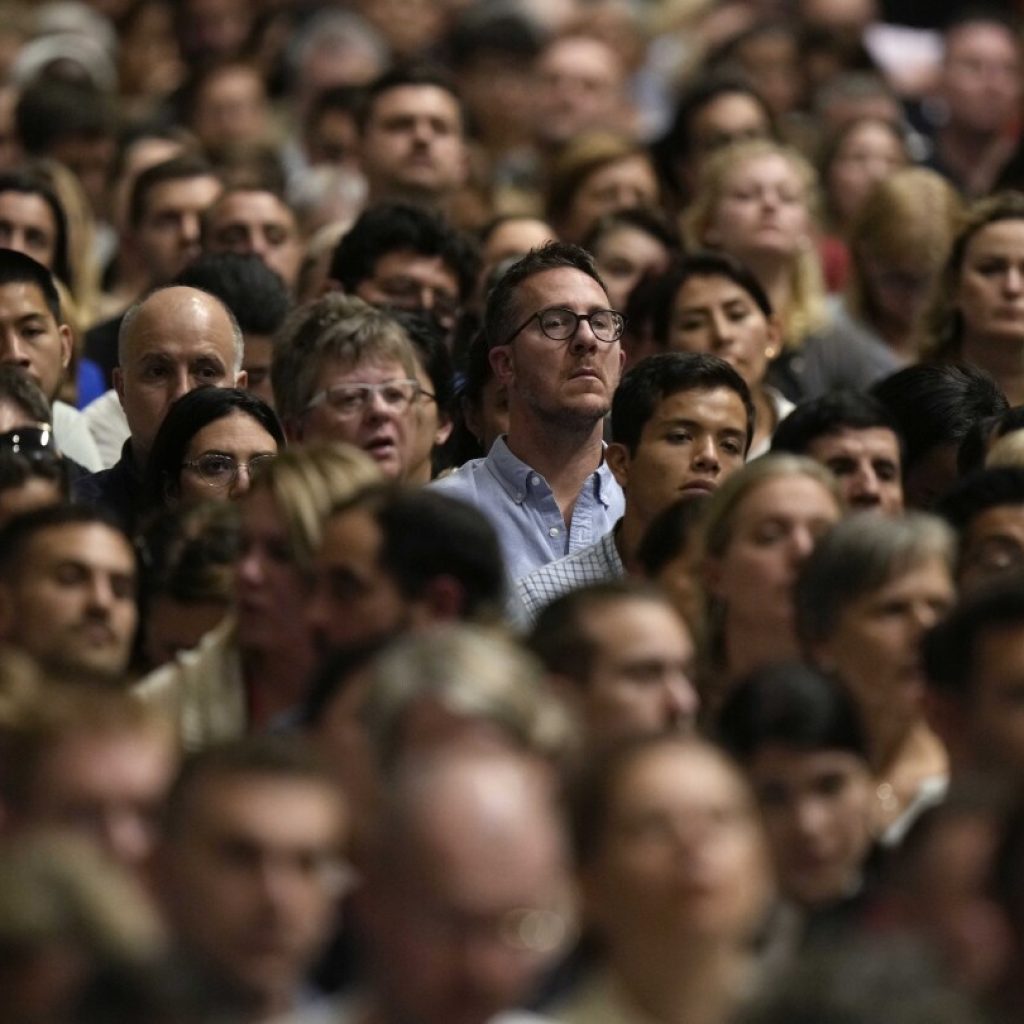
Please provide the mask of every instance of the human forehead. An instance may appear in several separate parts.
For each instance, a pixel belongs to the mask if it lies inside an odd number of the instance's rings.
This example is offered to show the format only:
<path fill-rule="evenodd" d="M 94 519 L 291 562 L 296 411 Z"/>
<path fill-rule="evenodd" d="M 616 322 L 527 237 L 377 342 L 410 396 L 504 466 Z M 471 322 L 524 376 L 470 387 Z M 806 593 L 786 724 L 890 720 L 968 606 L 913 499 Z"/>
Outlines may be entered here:
<path fill-rule="evenodd" d="M 562 267 L 541 271 L 522 282 L 517 292 L 517 307 L 523 311 L 537 311 L 554 306 L 561 306 L 580 312 L 609 307 L 609 299 L 605 290 L 596 280 L 583 271 L 573 268 Z"/>
<path fill-rule="evenodd" d="M 319 560 L 324 568 L 343 563 L 348 564 L 356 558 L 372 563 L 376 560 L 383 541 L 383 533 L 370 509 L 357 507 L 333 514 L 323 524 Z"/>
<path fill-rule="evenodd" d="M 335 356 L 324 360 L 317 375 L 315 387 L 320 390 L 351 383 L 364 383 L 375 384 L 398 380 L 410 379 L 410 369 L 406 368 L 399 359 L 382 356 L 378 358 L 367 357 L 354 361 Z"/>
<path fill-rule="evenodd" d="M 1020 55 L 1020 50 L 1014 35 L 1007 26 L 992 22 L 970 22 L 956 28 L 947 34 L 945 41 L 945 53 L 947 62 L 966 56 L 995 57 L 1006 60 L 1018 60 Z"/>
<path fill-rule="evenodd" d="M 230 836 L 263 846 L 269 850 L 300 847 L 312 843 L 330 845 L 337 839 L 341 820 L 340 796 L 327 781 L 311 777 L 266 775 L 255 771 L 210 776 L 195 780 L 187 803 L 189 831 L 200 837 Z"/>
<path fill-rule="evenodd" d="M 838 500 L 824 483 L 805 475 L 790 474 L 765 480 L 747 494 L 737 509 L 737 524 L 752 523 L 765 517 L 778 516 L 800 520 L 824 513 L 838 518 L 840 510 Z"/>
<path fill-rule="evenodd" d="M 233 192 L 221 198 L 210 210 L 209 217 L 212 226 L 220 227 L 232 221 L 286 222 L 293 225 L 296 219 L 289 206 L 273 193 L 257 190 Z"/>
<path fill-rule="evenodd" d="M 455 96 L 447 90 L 439 86 L 430 84 L 407 84 L 395 86 L 378 95 L 371 105 L 369 121 L 372 123 L 377 120 L 402 116 L 418 115 L 441 116 L 455 124 L 461 125 L 461 109 Z"/>
<path fill-rule="evenodd" d="M 161 182 L 150 188 L 147 194 L 143 210 L 144 219 L 166 209 L 202 209 L 209 205 L 216 197 L 222 187 L 218 179 L 211 175 L 201 175 L 194 177 L 177 179 Z"/>
<path fill-rule="evenodd" d="M 122 348 L 125 357 L 123 362 L 132 362 L 159 356 L 187 362 L 205 356 L 216 356 L 229 366 L 235 361 L 236 337 L 228 311 L 216 299 L 191 289 L 169 289 L 152 297 L 148 306 L 143 306 L 125 327 Z"/>
<path fill-rule="evenodd" d="M 713 419 L 719 429 L 733 428 L 745 434 L 748 424 L 747 408 L 738 392 L 728 386 L 692 388 L 677 391 L 660 399 L 656 405 L 648 423 L 654 425 L 666 420 L 688 419 L 698 422 L 706 418 Z"/>
<path fill-rule="evenodd" d="M 0 316 L 15 317 L 19 318 L 30 315 L 39 315 L 52 323 L 56 323 L 40 287 L 33 282 L 23 281 L 0 285 Z"/>
<path fill-rule="evenodd" d="M 543 69 L 571 75 L 575 77 L 594 77 L 610 82 L 618 79 L 621 73 L 620 62 L 615 52 L 604 42 L 595 38 L 583 37 L 571 37 L 553 43 L 541 58 L 541 65 Z"/>
<path fill-rule="evenodd" d="M 48 202 L 38 193 L 10 190 L 0 192 L 0 209 L 9 216 L 15 210 L 18 217 L 23 220 L 31 219 L 36 221 L 45 220 L 49 231 L 56 231 L 56 218 Z"/>
<path fill-rule="evenodd" d="M 403 276 L 434 287 L 443 287 L 454 294 L 458 294 L 458 277 L 455 271 L 438 255 L 421 254 L 407 248 L 384 253 L 374 262 L 372 275 L 375 280 Z"/>
<path fill-rule="evenodd" d="M 134 552 L 127 538 L 113 528 L 102 523 L 67 523 L 53 526 L 36 532 L 26 546 L 27 560 L 38 565 L 51 565 L 70 560 L 86 565 L 96 570 L 135 575 L 135 559 Z"/>
<path fill-rule="evenodd" d="M 675 305 L 677 309 L 741 302 L 762 312 L 751 294 L 737 282 L 726 276 L 718 274 L 695 274 L 688 277 L 678 288 L 675 295 Z"/>
<path fill-rule="evenodd" d="M 819 458 L 826 458 L 835 454 L 854 454 L 885 455 L 898 461 L 900 453 L 899 442 L 894 432 L 885 426 L 859 428 L 847 427 L 814 439 L 808 447 L 809 454 Z"/>
<path fill-rule="evenodd" d="M 988 223 L 978 229 L 967 242 L 965 256 L 969 259 L 980 252 L 1009 250 L 1018 253 L 1024 249 L 1024 218 L 1007 218 Z"/>
<path fill-rule="evenodd" d="M 725 190 L 753 182 L 788 183 L 803 190 L 805 186 L 804 177 L 799 168 L 786 156 L 781 153 L 767 152 L 750 156 L 734 167 L 725 179 Z"/>
<path fill-rule="evenodd" d="M 634 654 L 638 648 L 645 654 L 663 654 L 669 648 L 680 657 L 686 657 L 691 651 L 690 637 L 684 623 L 668 602 L 653 595 L 632 595 L 601 603 L 584 613 L 584 620 L 590 634 L 600 649 L 598 655 L 599 660 L 619 661 Z"/>

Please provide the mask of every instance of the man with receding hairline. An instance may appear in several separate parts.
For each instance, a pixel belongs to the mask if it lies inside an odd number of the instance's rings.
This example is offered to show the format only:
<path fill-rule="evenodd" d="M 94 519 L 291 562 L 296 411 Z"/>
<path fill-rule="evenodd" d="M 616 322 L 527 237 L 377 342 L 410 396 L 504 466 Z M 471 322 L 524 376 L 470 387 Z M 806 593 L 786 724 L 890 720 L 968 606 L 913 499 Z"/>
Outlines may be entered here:
<path fill-rule="evenodd" d="M 119 365 L 114 372 L 114 385 L 131 431 L 116 465 L 84 479 L 75 490 L 78 500 L 107 507 L 120 517 L 128 529 L 134 528 L 144 466 L 157 431 L 171 405 L 185 393 L 202 386 L 245 387 L 246 375 L 242 369 L 243 339 L 235 317 L 218 298 L 197 289 L 172 285 L 153 292 L 126 312 L 119 337 Z"/>

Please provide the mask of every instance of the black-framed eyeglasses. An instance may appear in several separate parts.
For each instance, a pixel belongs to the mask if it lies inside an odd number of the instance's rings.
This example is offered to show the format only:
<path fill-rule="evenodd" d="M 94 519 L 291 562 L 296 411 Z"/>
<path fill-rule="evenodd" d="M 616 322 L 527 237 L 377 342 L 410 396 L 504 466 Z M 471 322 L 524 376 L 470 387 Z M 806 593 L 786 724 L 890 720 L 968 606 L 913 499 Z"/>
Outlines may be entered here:
<path fill-rule="evenodd" d="M 0 453 L 14 454 L 30 460 L 53 459 L 60 457 L 51 427 L 48 423 L 19 427 L 7 432 L 0 434 Z"/>
<path fill-rule="evenodd" d="M 509 343 L 533 321 L 537 321 L 542 333 L 551 340 L 563 342 L 574 338 L 582 321 L 588 322 L 592 332 L 597 340 L 610 345 L 622 337 L 625 327 L 625 317 L 619 312 L 608 309 L 599 309 L 587 314 L 580 314 L 563 307 L 550 307 L 533 314 L 508 336 L 505 344 Z"/>
<path fill-rule="evenodd" d="M 378 395 L 388 409 L 396 414 L 403 414 L 420 395 L 433 396 L 423 390 L 418 381 L 411 379 L 398 379 L 375 384 L 359 382 L 345 383 L 319 392 L 313 396 L 307 406 L 307 410 L 321 404 L 326 404 L 338 415 L 344 419 L 361 415 L 369 403 Z"/>
<path fill-rule="evenodd" d="M 251 479 L 272 462 L 275 456 L 271 453 L 256 454 L 246 462 L 239 461 L 232 455 L 225 453 L 207 452 L 195 459 L 184 462 L 182 466 L 194 470 L 203 482 L 213 487 L 225 488 L 233 486 L 236 482 L 243 467 Z"/>

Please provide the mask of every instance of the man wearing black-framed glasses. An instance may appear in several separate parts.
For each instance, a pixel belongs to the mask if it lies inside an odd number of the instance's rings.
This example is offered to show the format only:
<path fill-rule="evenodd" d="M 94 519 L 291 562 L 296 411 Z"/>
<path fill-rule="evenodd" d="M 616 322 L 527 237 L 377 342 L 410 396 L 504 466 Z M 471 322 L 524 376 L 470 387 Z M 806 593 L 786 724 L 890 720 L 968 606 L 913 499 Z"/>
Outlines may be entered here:
<path fill-rule="evenodd" d="M 497 440 L 485 459 L 475 460 L 435 485 L 480 507 L 492 520 L 501 538 L 510 578 L 516 580 L 536 568 L 590 545 L 611 528 L 623 509 L 622 492 L 604 461 L 602 430 L 621 373 L 623 316 L 610 308 L 607 292 L 588 253 L 575 246 L 552 242 L 515 263 L 492 290 L 486 307 L 484 329 L 496 378 L 507 387 L 509 398 L 509 431 Z"/>

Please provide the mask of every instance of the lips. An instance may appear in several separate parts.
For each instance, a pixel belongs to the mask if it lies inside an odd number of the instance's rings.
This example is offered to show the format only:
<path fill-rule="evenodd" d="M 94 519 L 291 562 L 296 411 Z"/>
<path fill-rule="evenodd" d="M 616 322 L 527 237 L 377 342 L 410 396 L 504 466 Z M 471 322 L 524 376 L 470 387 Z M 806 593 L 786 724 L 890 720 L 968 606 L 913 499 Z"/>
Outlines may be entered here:
<path fill-rule="evenodd" d="M 707 479 L 700 479 L 688 482 L 680 488 L 681 492 L 685 494 L 694 494 L 699 495 L 710 494 L 717 490 L 718 485 L 716 481 Z"/>

